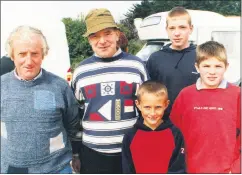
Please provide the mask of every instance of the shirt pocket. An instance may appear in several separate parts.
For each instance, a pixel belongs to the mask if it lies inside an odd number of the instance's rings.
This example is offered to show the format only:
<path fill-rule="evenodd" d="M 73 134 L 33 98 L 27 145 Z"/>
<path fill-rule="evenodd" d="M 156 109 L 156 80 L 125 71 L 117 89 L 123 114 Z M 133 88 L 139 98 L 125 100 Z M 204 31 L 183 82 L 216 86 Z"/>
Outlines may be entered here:
<path fill-rule="evenodd" d="M 34 109 L 42 111 L 47 111 L 45 112 L 49 111 L 50 112 L 55 110 L 56 106 L 55 94 L 52 92 L 45 90 L 38 90 L 34 92 Z"/>
<path fill-rule="evenodd" d="M 54 119 L 55 120 L 62 115 L 61 111 L 62 107 L 57 105 L 55 93 L 50 91 L 44 90 L 38 90 L 34 92 L 34 97 L 33 95 L 34 101 L 34 109 L 37 115 L 36 116 L 38 119 L 43 120 L 46 122 L 50 121 Z"/>

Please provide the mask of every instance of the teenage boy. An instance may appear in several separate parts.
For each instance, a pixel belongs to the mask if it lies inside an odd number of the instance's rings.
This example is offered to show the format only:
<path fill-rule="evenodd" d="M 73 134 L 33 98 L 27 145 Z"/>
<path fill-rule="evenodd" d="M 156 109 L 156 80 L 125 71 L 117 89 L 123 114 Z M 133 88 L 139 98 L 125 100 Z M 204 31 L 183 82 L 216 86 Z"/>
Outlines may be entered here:
<path fill-rule="evenodd" d="M 136 104 L 140 111 L 141 111 L 142 117 L 139 118 L 133 128 L 128 131 L 125 135 L 123 140 L 122 153 L 122 159 L 123 173 L 166 173 L 185 173 L 183 138 L 180 131 L 176 128 L 168 121 L 163 121 L 163 114 L 169 103 L 167 90 L 165 86 L 159 82 L 151 81 L 145 81 L 140 87 L 138 91 L 137 96 Z"/>
<path fill-rule="evenodd" d="M 181 91 L 174 103 L 171 114 L 171 120 L 181 131 L 184 137 L 186 149 L 186 153 L 187 172 L 190 173 L 240 173 L 240 156 L 241 152 L 240 139 L 241 136 L 240 131 L 241 128 L 240 123 L 240 103 L 240 88 L 227 82 L 223 77 L 228 65 L 226 51 L 223 45 L 214 41 L 209 41 L 198 46 L 197 51 L 197 56 L 195 65 L 198 72 L 200 72 L 200 77 L 195 84 L 185 88 Z"/>
<path fill-rule="evenodd" d="M 163 47 L 163 49 L 152 54 L 149 59 L 146 66 L 151 79 L 159 81 L 167 87 L 170 101 L 170 104 L 165 112 L 163 119 L 168 119 L 171 109 L 173 103 L 178 94 L 183 88 L 187 86 L 195 83 L 198 77 L 198 74 L 194 66 L 195 62 L 195 47 L 193 44 L 189 44 L 189 35 L 193 32 L 193 27 L 190 15 L 186 9 L 182 7 L 174 7 L 168 14 L 166 21 L 166 30 L 171 43 Z"/>
<path fill-rule="evenodd" d="M 89 44 L 91 45 L 94 55 L 82 61 L 74 71 L 72 85 L 76 98 L 83 104 L 85 104 L 85 112 L 82 119 L 83 132 L 82 139 L 73 143 L 73 156 L 72 165 L 75 172 L 80 172 L 84 174 L 90 173 L 93 174 L 113 174 L 122 173 L 121 150 L 123 136 L 127 129 L 132 128 L 137 119 L 134 101 L 136 91 L 141 83 L 148 79 L 147 73 L 145 67 L 139 58 L 121 50 L 117 43 L 119 39 L 120 32 L 109 10 L 103 8 L 91 10 L 85 19 L 87 30 L 84 36 L 88 38 Z"/>

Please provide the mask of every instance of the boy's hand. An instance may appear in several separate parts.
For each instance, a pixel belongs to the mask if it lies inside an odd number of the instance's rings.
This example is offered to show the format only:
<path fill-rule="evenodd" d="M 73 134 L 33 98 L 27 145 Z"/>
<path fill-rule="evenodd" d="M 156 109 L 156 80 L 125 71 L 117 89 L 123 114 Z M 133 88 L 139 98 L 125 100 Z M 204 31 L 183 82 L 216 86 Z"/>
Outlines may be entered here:
<path fill-rule="evenodd" d="M 80 173 L 81 163 L 78 155 L 76 156 L 77 155 L 74 156 L 73 154 L 71 165 L 74 172 L 74 173 L 78 173 L 79 174 Z"/>

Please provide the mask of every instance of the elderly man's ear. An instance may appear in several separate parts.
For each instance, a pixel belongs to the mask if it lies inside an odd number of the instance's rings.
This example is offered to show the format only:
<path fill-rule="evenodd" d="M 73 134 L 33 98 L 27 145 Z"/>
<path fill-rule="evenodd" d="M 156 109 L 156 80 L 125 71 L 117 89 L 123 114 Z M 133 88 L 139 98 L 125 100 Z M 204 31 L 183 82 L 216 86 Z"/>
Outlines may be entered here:
<path fill-rule="evenodd" d="M 116 34 L 117 36 L 116 40 L 118 43 L 120 35 L 120 31 L 118 30 L 116 30 Z"/>

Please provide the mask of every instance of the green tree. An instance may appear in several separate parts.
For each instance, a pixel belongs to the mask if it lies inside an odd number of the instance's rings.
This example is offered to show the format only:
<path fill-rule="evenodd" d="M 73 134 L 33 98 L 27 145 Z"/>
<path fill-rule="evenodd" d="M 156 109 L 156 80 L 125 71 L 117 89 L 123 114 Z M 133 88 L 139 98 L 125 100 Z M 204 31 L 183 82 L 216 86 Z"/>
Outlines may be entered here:
<path fill-rule="evenodd" d="M 201 10 L 206 10 L 216 12 L 226 16 L 227 15 L 235 15 L 240 16 L 241 14 L 241 1 L 237 0 L 222 0 L 218 1 L 214 0 L 204 0 L 200 1 L 196 0 L 173 0 L 175 1 L 170 0 L 166 1 L 162 0 L 142 0 L 141 4 L 132 5 L 134 6 L 125 14 L 126 18 L 125 20 L 127 20 L 131 21 L 135 18 L 143 18 L 154 13 L 162 12 L 171 10 L 173 7 L 178 6 L 182 6 L 188 9 Z"/>
<path fill-rule="evenodd" d="M 88 42 L 87 38 L 86 38 L 82 36 L 85 32 L 86 31 L 86 27 L 83 16 L 80 17 L 76 19 L 67 18 L 63 18 L 62 20 L 65 25 L 67 38 L 69 49 L 69 51 L 72 67 L 73 70 L 77 65 L 81 61 L 86 58 L 92 55 L 93 53 L 91 47 Z"/>

